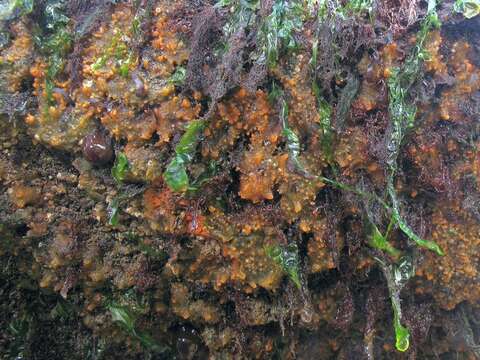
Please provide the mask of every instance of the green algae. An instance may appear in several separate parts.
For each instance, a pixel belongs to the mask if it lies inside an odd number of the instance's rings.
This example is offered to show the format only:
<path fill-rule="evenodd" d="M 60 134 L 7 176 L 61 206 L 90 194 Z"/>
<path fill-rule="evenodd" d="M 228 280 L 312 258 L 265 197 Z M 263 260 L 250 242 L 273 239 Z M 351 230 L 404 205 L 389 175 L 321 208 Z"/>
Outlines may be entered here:
<path fill-rule="evenodd" d="M 186 168 L 188 164 L 192 161 L 195 155 L 197 144 L 199 143 L 201 135 L 206 125 L 206 121 L 201 119 L 191 121 L 186 127 L 186 129 L 175 149 L 175 155 L 168 165 L 163 175 L 164 180 L 171 190 L 175 192 L 184 192 L 188 190 L 190 183 Z"/>
<path fill-rule="evenodd" d="M 295 243 L 291 243 L 286 246 L 274 245 L 266 245 L 264 249 L 267 256 L 273 260 L 277 264 L 281 267 L 283 271 L 287 274 L 291 281 L 295 284 L 298 289 L 302 288 L 300 277 L 299 264 L 298 248 Z"/>

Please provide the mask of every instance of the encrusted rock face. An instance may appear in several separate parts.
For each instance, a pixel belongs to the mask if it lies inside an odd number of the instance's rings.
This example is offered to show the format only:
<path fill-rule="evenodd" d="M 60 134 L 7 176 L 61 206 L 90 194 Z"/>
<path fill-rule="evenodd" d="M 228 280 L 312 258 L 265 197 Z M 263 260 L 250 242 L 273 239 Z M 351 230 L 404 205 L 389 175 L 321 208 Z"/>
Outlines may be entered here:
<path fill-rule="evenodd" d="M 453 358 L 478 356 L 478 324 L 480 304 L 480 126 L 480 16 L 464 19 L 468 1 L 445 1 L 434 8 L 421 1 L 354 1 L 332 2 L 288 0 L 177 1 L 165 0 L 117 1 L 8 1 L 0 10 L 0 330 L 0 358 L 124 359 L 246 359 Z"/>
<path fill-rule="evenodd" d="M 438 208 L 438 212 L 432 217 L 432 236 L 446 251 L 447 255 L 443 257 L 432 257 L 428 253 L 417 270 L 417 275 L 423 277 L 422 285 L 415 290 L 419 293 L 429 293 L 437 300 L 441 307 L 451 310 L 464 301 L 475 303 L 480 295 L 477 284 L 480 279 L 478 250 L 480 229 L 479 222 L 457 204 L 453 203 Z"/>

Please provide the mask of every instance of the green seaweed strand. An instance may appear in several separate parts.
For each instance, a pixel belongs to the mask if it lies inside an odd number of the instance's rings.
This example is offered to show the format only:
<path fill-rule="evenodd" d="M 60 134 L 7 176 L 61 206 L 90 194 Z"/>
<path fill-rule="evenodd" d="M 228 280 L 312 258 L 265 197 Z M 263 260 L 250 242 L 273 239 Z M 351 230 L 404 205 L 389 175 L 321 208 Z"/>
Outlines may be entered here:
<path fill-rule="evenodd" d="M 264 249 L 267 256 L 272 259 L 275 263 L 279 265 L 297 287 L 299 289 L 301 289 L 301 283 L 299 269 L 299 265 L 298 248 L 296 243 L 291 243 L 284 247 L 277 245 L 266 245 Z"/>
<path fill-rule="evenodd" d="M 425 41 L 429 31 L 435 26 L 439 26 L 439 22 L 436 10 L 436 0 L 430 0 L 428 6 L 428 11 L 425 19 L 417 36 L 417 41 L 413 50 L 406 60 L 402 68 L 394 68 L 392 74 L 388 80 L 389 100 L 389 109 L 391 124 L 391 131 L 387 146 L 387 163 L 389 171 L 387 179 L 387 192 L 391 201 L 391 211 L 393 220 L 397 223 L 402 232 L 415 242 L 418 246 L 423 247 L 435 252 L 439 255 L 443 256 L 444 252 L 435 242 L 422 239 L 418 236 L 402 218 L 400 212 L 400 207 L 394 183 L 397 169 L 397 162 L 403 140 L 408 129 L 414 125 L 416 113 L 416 107 L 408 103 L 407 99 L 407 95 L 411 87 L 418 78 L 421 68 L 422 61 L 427 55 L 424 49 Z"/>
<path fill-rule="evenodd" d="M 280 103 L 280 119 L 282 126 L 282 136 L 284 137 L 289 156 L 289 160 L 297 172 L 306 177 L 313 177 L 305 168 L 299 158 L 301 147 L 299 137 L 289 126 L 288 121 L 289 111 L 287 102 L 286 102 L 283 90 L 273 81 L 271 90 L 268 97 L 270 102 L 273 103 L 277 101 Z"/>
<path fill-rule="evenodd" d="M 66 12 L 64 4 L 58 1 L 54 1 L 46 5 L 42 15 L 45 19 L 44 30 L 38 26 L 34 27 L 33 32 L 34 36 L 33 38 L 40 50 L 45 55 L 47 62 L 47 66 L 45 74 L 45 93 L 48 106 L 56 105 L 53 96 L 53 90 L 55 86 L 55 78 L 63 71 L 66 61 L 66 57 L 73 45 L 73 38 L 67 27 L 71 20 L 63 13 Z M 48 113 L 48 108 L 44 108 L 47 115 Z M 29 0 L 22 3 L 29 3 Z"/>
<path fill-rule="evenodd" d="M 161 353 L 168 351 L 168 347 L 155 341 L 151 335 L 145 332 L 138 331 L 135 325 L 136 319 L 135 315 L 128 307 L 120 305 L 116 303 L 112 303 L 107 305 L 107 309 L 109 310 L 113 322 L 118 323 L 125 331 L 128 335 L 136 339 L 140 342 L 143 347 L 151 351 Z"/>
<path fill-rule="evenodd" d="M 408 328 L 402 325 L 402 315 L 401 306 L 400 291 L 414 274 L 415 273 L 413 259 L 409 256 L 403 256 L 396 264 L 386 264 L 382 259 L 375 257 L 375 259 L 380 265 L 387 281 L 393 312 L 393 320 L 396 342 L 396 349 L 401 352 L 408 350 L 410 343 L 410 334 Z"/>
<path fill-rule="evenodd" d="M 413 240 L 422 247 L 426 248 L 435 252 L 440 256 L 444 256 L 446 254 L 443 251 L 435 242 L 422 239 L 417 235 L 415 233 L 401 217 L 399 213 L 391 206 L 390 206 L 376 194 L 363 191 L 347 184 L 321 176 L 317 176 L 317 179 L 325 183 L 333 186 L 341 190 L 349 191 L 358 195 L 370 201 L 376 202 L 383 206 L 386 210 L 392 214 L 392 221 L 397 224 L 401 231 L 411 239 Z"/>
<path fill-rule="evenodd" d="M 289 155 L 289 159 L 294 166 L 296 170 L 304 175 L 308 175 L 308 173 L 299 159 L 300 151 L 300 143 L 299 139 L 297 135 L 294 131 L 289 128 L 288 121 L 288 106 L 285 99 L 281 98 L 281 107 L 280 116 L 282 123 L 282 136 L 284 136 Z"/>
<path fill-rule="evenodd" d="M 171 190 L 175 192 L 186 192 L 189 188 L 189 179 L 186 170 L 186 166 L 193 160 L 200 137 L 200 136 L 206 125 L 206 120 L 200 119 L 191 121 L 187 126 L 186 130 L 175 148 L 175 155 L 167 167 L 163 175 L 164 180 Z"/>
<path fill-rule="evenodd" d="M 375 224 L 371 224 L 372 231 L 370 236 L 369 245 L 374 248 L 384 251 L 393 257 L 396 258 L 400 256 L 401 252 L 394 247 L 388 240 L 388 236 L 392 227 L 393 221 L 391 221 L 388 227 L 387 231 L 385 235 L 383 235 Z"/>
<path fill-rule="evenodd" d="M 479 15 L 480 15 L 480 0 L 456 0 L 453 9 L 455 12 L 463 14 L 465 18 L 470 19 L 471 19 Z"/>
<path fill-rule="evenodd" d="M 260 30 L 257 43 L 262 45 L 263 54 L 267 65 L 270 69 L 275 68 L 282 51 L 288 52 L 295 49 L 297 45 L 293 35 L 296 30 L 300 30 L 302 25 L 304 12 L 302 5 L 298 1 L 276 0 L 273 5 L 271 13 L 265 18 Z"/>

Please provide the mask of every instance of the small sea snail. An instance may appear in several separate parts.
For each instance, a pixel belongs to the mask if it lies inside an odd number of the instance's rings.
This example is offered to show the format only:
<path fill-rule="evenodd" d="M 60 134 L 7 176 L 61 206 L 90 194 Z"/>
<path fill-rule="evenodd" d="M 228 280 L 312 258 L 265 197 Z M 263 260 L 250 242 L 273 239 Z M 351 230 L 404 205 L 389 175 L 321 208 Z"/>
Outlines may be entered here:
<path fill-rule="evenodd" d="M 112 141 L 111 137 L 105 133 L 97 129 L 84 137 L 83 142 L 82 150 L 84 158 L 93 164 L 98 165 L 103 165 L 110 162 L 113 158 L 114 154 L 113 148 Z"/>

